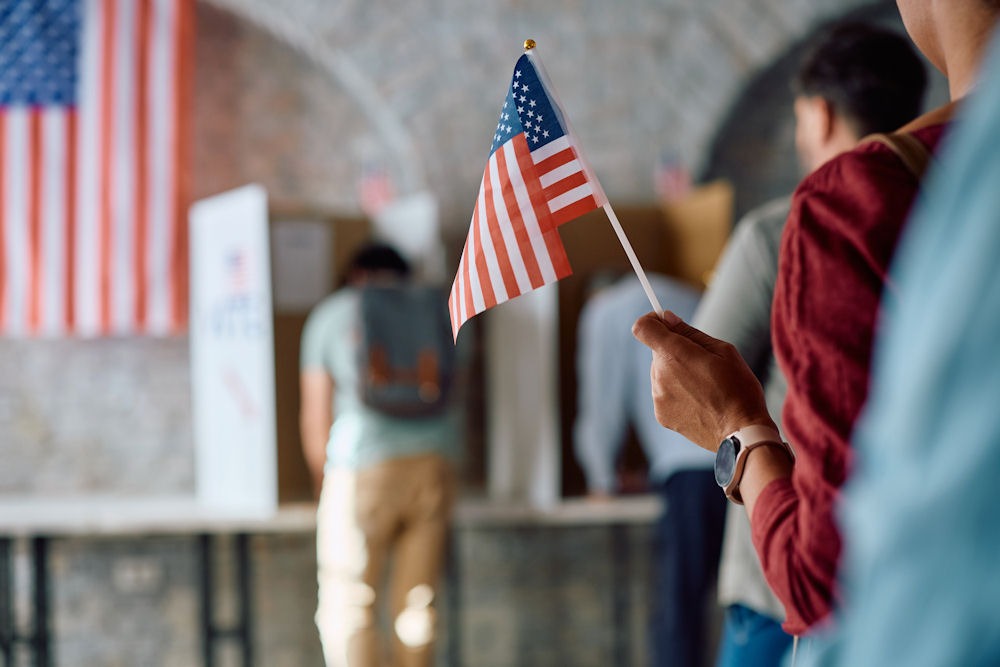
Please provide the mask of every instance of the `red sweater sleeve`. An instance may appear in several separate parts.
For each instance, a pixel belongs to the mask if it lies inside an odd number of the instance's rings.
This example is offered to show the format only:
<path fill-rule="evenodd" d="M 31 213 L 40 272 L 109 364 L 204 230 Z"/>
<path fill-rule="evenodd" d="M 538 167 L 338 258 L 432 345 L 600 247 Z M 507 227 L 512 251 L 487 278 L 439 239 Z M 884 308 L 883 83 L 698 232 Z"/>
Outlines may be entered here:
<path fill-rule="evenodd" d="M 889 149 L 879 144 L 866 144 L 831 161 L 805 179 L 796 191 L 782 243 L 772 317 L 772 334 L 775 352 L 789 386 L 783 413 L 784 430 L 798 457 L 791 478 L 770 483 L 757 501 L 752 523 L 754 540 L 768 582 L 787 609 L 785 630 L 799 635 L 828 615 L 836 600 L 835 582 L 841 543 L 834 513 L 839 491 L 846 478 L 850 461 L 850 434 L 867 396 L 870 359 L 880 296 L 885 284 L 890 258 L 916 192 L 917 181 Z M 916 133 L 927 146 L 935 147 L 942 128 L 938 126 Z"/>

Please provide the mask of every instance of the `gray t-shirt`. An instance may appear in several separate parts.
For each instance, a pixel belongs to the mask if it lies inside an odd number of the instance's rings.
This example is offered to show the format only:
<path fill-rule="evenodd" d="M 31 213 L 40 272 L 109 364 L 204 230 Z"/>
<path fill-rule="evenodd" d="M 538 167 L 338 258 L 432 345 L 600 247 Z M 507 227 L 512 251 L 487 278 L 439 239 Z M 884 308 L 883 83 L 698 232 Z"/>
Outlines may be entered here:
<path fill-rule="evenodd" d="M 781 236 L 790 208 L 790 197 L 769 202 L 751 211 L 740 221 L 719 263 L 712 281 L 702 299 L 693 321 L 694 326 L 717 338 L 730 342 L 736 347 L 763 384 L 768 409 L 778 428 L 788 384 L 776 363 L 771 344 L 771 308 L 776 279 Z M 750 524 L 743 507 L 730 503 L 727 512 L 718 582 L 719 602 L 724 606 L 740 604 L 780 621 L 785 617 L 784 608 L 767 584 L 755 549 L 752 543 Z"/>
<path fill-rule="evenodd" d="M 306 321 L 301 340 L 300 365 L 301 370 L 324 370 L 334 381 L 333 407 L 334 419 L 327 447 L 327 468 L 336 467 L 355 469 L 372 465 L 391 458 L 430 453 L 439 453 L 453 459 L 457 453 L 457 431 L 456 416 L 452 410 L 442 416 L 413 419 L 391 417 L 373 410 L 362 403 L 359 392 L 359 378 L 356 357 L 359 337 L 360 295 L 356 288 L 347 287 L 332 294 L 314 308 Z"/>

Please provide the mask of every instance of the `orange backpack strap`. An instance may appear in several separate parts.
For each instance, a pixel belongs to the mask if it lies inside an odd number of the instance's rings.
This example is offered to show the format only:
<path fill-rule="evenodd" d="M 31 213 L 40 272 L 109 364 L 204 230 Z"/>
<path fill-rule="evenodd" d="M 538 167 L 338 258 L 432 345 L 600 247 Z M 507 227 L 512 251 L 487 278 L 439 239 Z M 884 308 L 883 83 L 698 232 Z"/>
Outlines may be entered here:
<path fill-rule="evenodd" d="M 860 143 L 878 142 L 891 149 L 900 159 L 906 167 L 916 178 L 919 183 L 932 160 L 932 155 L 926 146 L 912 134 L 905 132 L 883 133 L 869 135 L 862 139 Z"/>

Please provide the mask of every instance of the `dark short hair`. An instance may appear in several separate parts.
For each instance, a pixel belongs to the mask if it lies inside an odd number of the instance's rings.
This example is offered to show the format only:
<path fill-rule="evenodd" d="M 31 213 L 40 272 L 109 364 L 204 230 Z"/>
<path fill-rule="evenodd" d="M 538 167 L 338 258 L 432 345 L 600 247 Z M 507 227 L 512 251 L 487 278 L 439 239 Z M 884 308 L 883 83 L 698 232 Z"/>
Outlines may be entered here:
<path fill-rule="evenodd" d="M 353 256 L 348 265 L 345 276 L 349 276 L 357 272 L 389 272 L 397 274 L 400 279 L 408 278 L 411 272 L 411 266 L 396 249 L 386 243 L 376 242 L 369 242 L 362 246 Z"/>
<path fill-rule="evenodd" d="M 820 96 L 832 104 L 835 111 L 845 117 L 860 135 L 891 131 L 907 123 L 920 114 L 927 81 L 925 66 L 908 39 L 900 33 L 892 30 L 859 23 L 842 23 L 827 28 L 805 56 L 793 81 L 793 92 L 798 96 Z"/>

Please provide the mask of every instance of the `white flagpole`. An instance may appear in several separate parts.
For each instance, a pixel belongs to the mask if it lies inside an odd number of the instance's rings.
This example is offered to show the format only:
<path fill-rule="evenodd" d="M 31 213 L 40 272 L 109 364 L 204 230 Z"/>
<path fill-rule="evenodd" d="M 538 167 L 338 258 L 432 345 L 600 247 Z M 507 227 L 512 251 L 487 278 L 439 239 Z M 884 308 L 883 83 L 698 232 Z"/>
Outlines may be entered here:
<path fill-rule="evenodd" d="M 570 137 L 578 158 L 582 164 L 585 172 L 597 190 L 597 194 L 603 203 L 603 208 L 633 269 L 637 276 L 653 309 L 658 315 L 662 315 L 663 310 L 635 253 L 595 174 L 584 156 L 579 142 L 564 112 L 549 78 L 539 58 L 532 52 L 536 45 L 534 40 L 529 39 L 524 42 L 525 54 L 530 58 L 549 95 L 556 103 L 556 112 L 567 133 Z"/>
<path fill-rule="evenodd" d="M 616 215 L 608 202 L 605 201 L 603 208 L 640 282 L 653 309 L 658 316 L 662 316 L 663 310 L 639 261 Z"/>

